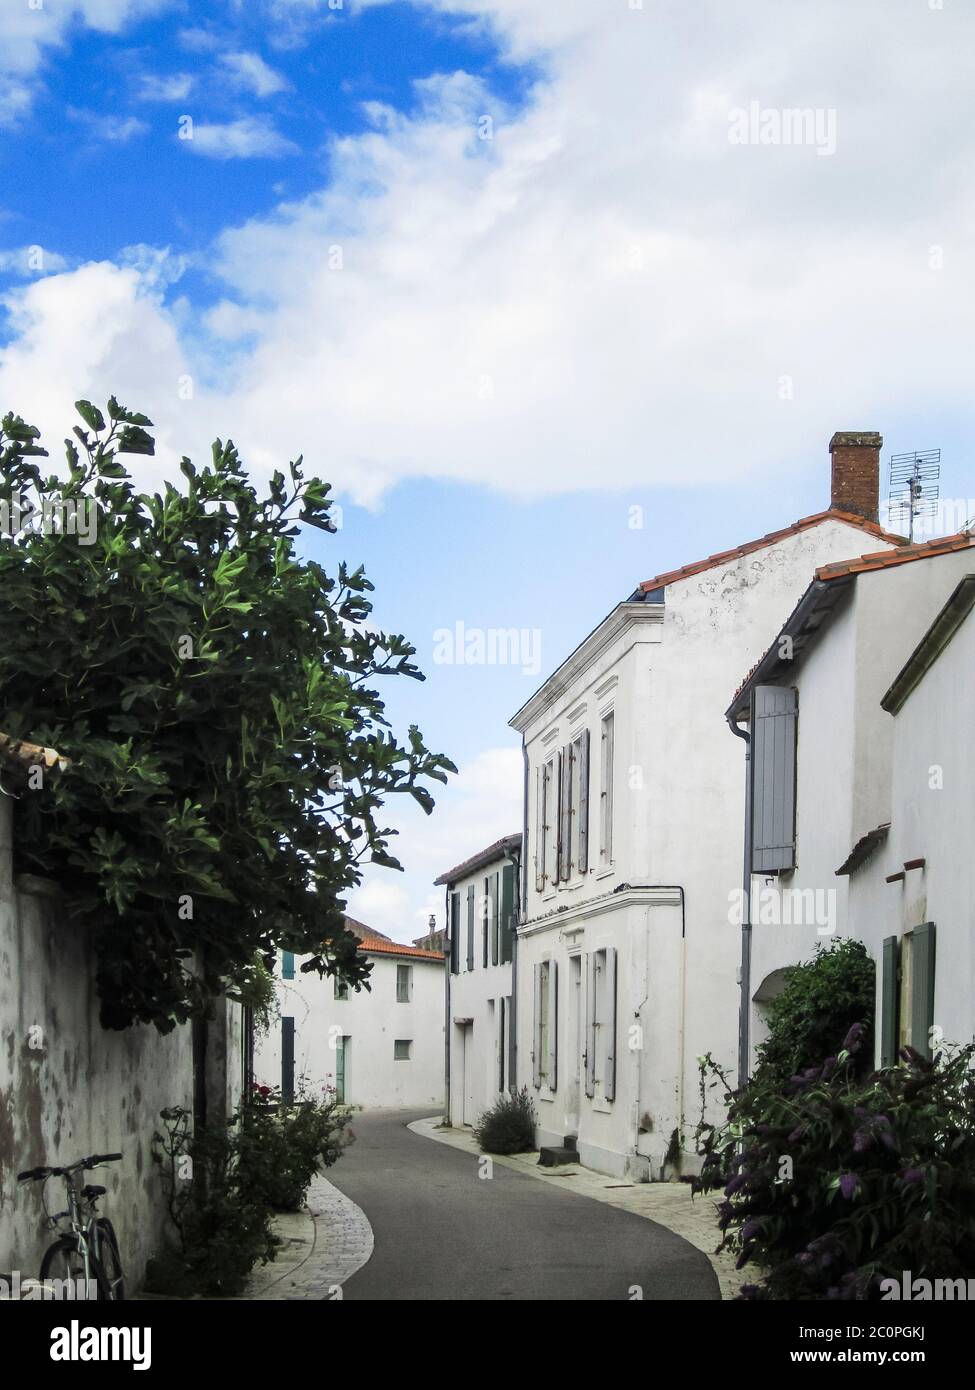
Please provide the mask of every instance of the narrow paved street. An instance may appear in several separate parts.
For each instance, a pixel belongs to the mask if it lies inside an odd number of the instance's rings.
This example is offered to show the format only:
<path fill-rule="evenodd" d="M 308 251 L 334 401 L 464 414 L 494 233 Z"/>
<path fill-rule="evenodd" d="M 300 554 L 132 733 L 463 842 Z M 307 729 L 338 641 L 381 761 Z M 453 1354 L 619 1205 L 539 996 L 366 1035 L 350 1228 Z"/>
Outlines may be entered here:
<path fill-rule="evenodd" d="M 375 1246 L 371 1260 L 344 1284 L 344 1299 L 466 1300 L 626 1300 L 637 1296 L 653 1300 L 717 1300 L 717 1281 L 706 1256 L 673 1233 L 648 1220 L 566 1191 L 562 1192 L 497 1163 L 490 1178 L 480 1177 L 476 1158 L 411 1132 L 405 1125 L 427 1112 L 367 1112 L 354 1118 L 355 1141 L 327 1176 L 362 1209 L 373 1227 Z"/>

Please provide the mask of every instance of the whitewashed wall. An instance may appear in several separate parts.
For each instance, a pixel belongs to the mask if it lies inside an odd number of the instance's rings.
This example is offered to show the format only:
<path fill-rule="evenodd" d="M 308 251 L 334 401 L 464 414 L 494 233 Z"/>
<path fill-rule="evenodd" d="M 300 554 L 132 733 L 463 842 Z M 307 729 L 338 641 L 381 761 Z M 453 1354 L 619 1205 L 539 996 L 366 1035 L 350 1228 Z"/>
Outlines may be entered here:
<path fill-rule="evenodd" d="M 295 1077 L 303 1077 L 311 1092 L 335 1084 L 337 1067 L 335 1044 L 340 1035 L 350 1038 L 346 1053 L 346 1102 L 366 1109 L 430 1107 L 431 1115 L 443 1106 L 444 1074 L 444 968 L 442 959 L 374 955 L 369 990 L 351 991 L 345 1000 L 335 998 L 334 980 L 300 972 L 301 958 L 296 958 L 294 980 L 278 980 L 277 999 L 279 1014 L 295 1019 Z M 255 1078 L 259 1084 L 281 1085 L 281 1018 L 272 1020 L 267 1036 L 257 1038 L 255 1049 Z M 396 964 L 412 965 L 412 997 L 409 1003 L 397 1003 Z M 396 1039 L 412 1041 L 410 1060 L 394 1060 L 394 1043 Z"/>
<path fill-rule="evenodd" d="M 191 1029 L 182 1027 L 165 1036 L 149 1026 L 108 1033 L 99 1025 L 93 956 L 83 929 L 69 921 L 57 891 L 40 879 L 13 881 L 11 858 L 12 799 L 0 796 L 0 1272 L 36 1275 L 51 1234 L 44 1226 L 39 1185 L 17 1186 L 16 1172 L 37 1166 L 62 1164 L 95 1152 L 123 1152 L 124 1161 L 96 1171 L 89 1179 L 109 1188 L 101 1207 L 115 1225 L 131 1289 L 140 1287 L 147 1259 L 156 1251 L 166 1227 L 160 1175 L 149 1154 L 160 1109 L 177 1104 L 191 1109 L 193 1086 Z M 226 1046 L 226 1067 L 214 1058 L 231 1109 L 240 1087 L 239 1019 L 234 1019 Z M 63 1191 L 51 1182 L 48 1195 L 61 1211 Z M 219 1042 L 222 1030 L 211 1030 Z"/>

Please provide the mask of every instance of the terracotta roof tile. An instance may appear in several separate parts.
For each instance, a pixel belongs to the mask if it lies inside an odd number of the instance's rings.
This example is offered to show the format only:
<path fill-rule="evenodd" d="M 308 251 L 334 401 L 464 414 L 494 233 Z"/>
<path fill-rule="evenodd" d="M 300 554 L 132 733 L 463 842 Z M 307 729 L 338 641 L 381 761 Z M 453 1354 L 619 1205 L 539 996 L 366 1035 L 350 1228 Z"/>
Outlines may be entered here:
<path fill-rule="evenodd" d="M 890 568 L 917 560 L 960 551 L 975 546 L 975 535 L 966 531 L 949 536 L 936 538 L 930 541 L 916 544 L 908 544 L 895 551 L 870 552 L 846 561 L 832 563 L 816 569 L 816 578 L 825 581 L 833 580 L 855 574 Z"/>
<path fill-rule="evenodd" d="M 383 938 L 367 936 L 360 941 L 359 949 L 363 954 L 400 956 L 414 958 L 418 958 L 443 962 L 444 958 L 443 952 L 429 950 L 410 945 L 406 945 Z"/>
<path fill-rule="evenodd" d="M 712 555 L 705 559 L 656 576 L 639 584 L 639 590 L 645 593 L 696 575 L 774 544 L 787 537 L 828 521 L 841 521 L 886 542 L 899 546 L 907 546 L 906 539 L 854 514 L 833 508 L 801 519 L 789 526 L 725 551 Z"/>

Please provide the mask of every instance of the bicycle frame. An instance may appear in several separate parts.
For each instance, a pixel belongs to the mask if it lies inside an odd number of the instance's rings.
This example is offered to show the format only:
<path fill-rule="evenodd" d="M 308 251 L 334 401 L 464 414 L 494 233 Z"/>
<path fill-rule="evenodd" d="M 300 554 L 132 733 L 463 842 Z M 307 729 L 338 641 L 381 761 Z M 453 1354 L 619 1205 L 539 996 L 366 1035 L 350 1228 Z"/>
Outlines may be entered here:
<path fill-rule="evenodd" d="M 77 1174 L 85 1167 L 82 1162 L 63 1170 L 61 1174 L 67 1191 L 68 1207 L 66 1211 L 47 1216 L 48 1222 L 53 1231 L 58 1231 L 60 1222 L 67 1218 L 70 1229 L 63 1233 L 74 1238 L 84 1267 L 85 1298 L 97 1297 L 97 1281 L 93 1270 L 92 1259 L 99 1263 L 101 1256 L 101 1235 L 97 1223 L 96 1199 L 87 1199 L 86 1210 L 82 1210 L 83 1199 L 77 1188 Z"/>

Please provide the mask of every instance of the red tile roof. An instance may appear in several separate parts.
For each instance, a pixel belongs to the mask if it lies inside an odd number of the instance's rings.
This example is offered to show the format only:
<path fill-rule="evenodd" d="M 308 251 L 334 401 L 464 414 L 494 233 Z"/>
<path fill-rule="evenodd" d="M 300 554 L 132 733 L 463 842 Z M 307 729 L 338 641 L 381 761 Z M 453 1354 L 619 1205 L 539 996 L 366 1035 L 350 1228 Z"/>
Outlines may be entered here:
<path fill-rule="evenodd" d="M 828 521 L 840 521 L 887 542 L 899 546 L 906 546 L 908 541 L 904 537 L 888 531 L 863 517 L 837 509 L 833 508 L 801 519 L 789 526 L 733 548 L 710 556 L 705 559 L 656 576 L 639 584 L 639 591 L 645 593 L 685 579 L 772 545 L 787 537 Z"/>
<path fill-rule="evenodd" d="M 922 543 L 905 545 L 896 551 L 884 551 L 867 553 L 847 561 L 835 562 L 816 569 L 816 578 L 825 581 L 833 580 L 855 574 L 890 568 L 917 560 L 968 549 L 975 545 L 975 533 L 961 532 Z"/>
<path fill-rule="evenodd" d="M 376 955 L 399 956 L 437 961 L 442 963 L 444 959 L 444 953 L 425 949 L 392 941 L 387 938 L 367 937 L 360 941 L 359 949 L 363 954 Z"/>

